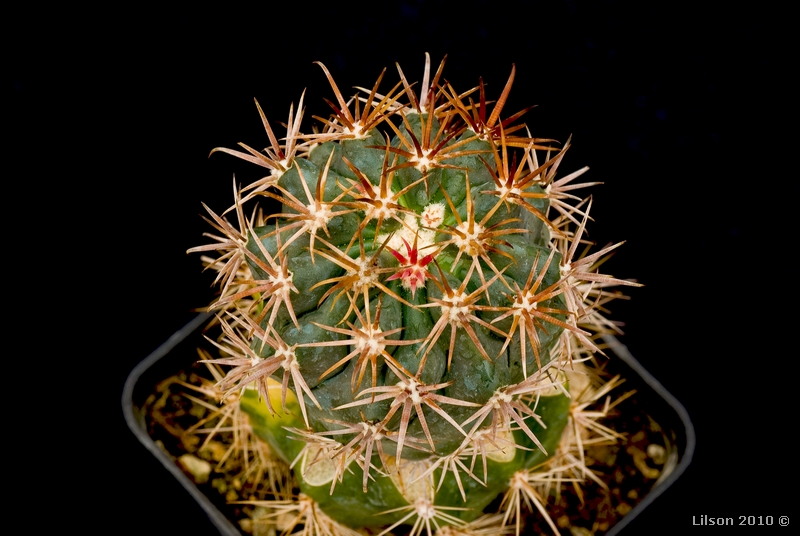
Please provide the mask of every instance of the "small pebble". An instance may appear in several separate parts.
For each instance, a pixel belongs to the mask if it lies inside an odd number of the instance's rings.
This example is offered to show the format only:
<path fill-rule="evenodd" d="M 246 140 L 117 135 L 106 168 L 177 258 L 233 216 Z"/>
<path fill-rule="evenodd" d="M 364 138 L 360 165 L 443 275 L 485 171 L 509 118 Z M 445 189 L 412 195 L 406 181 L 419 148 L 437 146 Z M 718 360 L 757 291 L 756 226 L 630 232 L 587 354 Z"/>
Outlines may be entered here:
<path fill-rule="evenodd" d="M 178 462 L 186 471 L 190 473 L 196 482 L 201 484 L 207 482 L 212 469 L 209 463 L 197 457 L 190 454 L 184 454 L 178 458 Z"/>
<path fill-rule="evenodd" d="M 212 482 L 212 486 L 221 494 L 225 494 L 228 490 L 228 484 L 226 478 L 216 478 Z"/>
<path fill-rule="evenodd" d="M 623 502 L 616 506 L 616 511 L 622 516 L 626 515 L 628 513 L 632 510 L 632 507 L 628 504 Z"/>
<path fill-rule="evenodd" d="M 655 464 L 662 465 L 666 462 L 666 451 L 664 447 L 658 444 L 650 444 L 647 448 L 647 455 L 652 459 Z"/>

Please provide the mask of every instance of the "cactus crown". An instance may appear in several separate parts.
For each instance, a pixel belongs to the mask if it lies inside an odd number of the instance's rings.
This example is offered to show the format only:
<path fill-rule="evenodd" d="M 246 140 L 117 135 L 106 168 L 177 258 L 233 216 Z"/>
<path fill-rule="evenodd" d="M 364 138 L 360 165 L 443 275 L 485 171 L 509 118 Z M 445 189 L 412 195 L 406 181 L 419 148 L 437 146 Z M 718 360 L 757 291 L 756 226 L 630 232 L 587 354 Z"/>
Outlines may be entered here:
<path fill-rule="evenodd" d="M 432 77 L 427 54 L 422 85 L 411 85 L 399 67 L 400 81 L 387 91 L 380 89 L 385 70 L 371 89 L 360 88 L 348 100 L 321 63 L 336 100 L 327 102 L 333 111 L 312 134 L 302 133 L 303 99 L 289 111 L 285 136 L 278 137 L 256 101 L 270 144 L 265 150 L 214 148 L 265 168 L 268 174 L 247 186 L 234 185 L 234 204 L 220 215 L 209 209 L 212 243 L 188 251 L 218 254 L 203 261 L 216 272 L 221 291 L 214 305 L 223 335 L 213 342 L 224 356 L 210 361 L 231 367 L 218 385 L 228 393 L 238 393 L 258 432 L 294 469 L 305 497 L 312 497 L 331 517 L 354 526 L 408 523 L 458 524 L 477 516 L 519 469 L 536 466 L 556 451 L 569 407 L 562 369 L 599 351 L 594 335 L 617 327 L 603 316 L 604 303 L 618 295 L 607 288 L 634 283 L 598 273 L 597 266 L 618 243 L 590 254 L 579 252 L 592 203 L 575 193 L 595 183 L 575 182 L 588 168 L 559 176 L 560 165 L 571 143 L 531 137 L 520 119 L 527 109 L 501 119 L 514 77 L 514 66 L 500 97 L 488 102 L 483 84 L 460 94 L 442 77 L 443 61 Z M 356 515 L 347 501 L 365 500 L 344 489 L 353 477 L 364 496 L 376 485 L 382 498 L 359 503 Z"/>

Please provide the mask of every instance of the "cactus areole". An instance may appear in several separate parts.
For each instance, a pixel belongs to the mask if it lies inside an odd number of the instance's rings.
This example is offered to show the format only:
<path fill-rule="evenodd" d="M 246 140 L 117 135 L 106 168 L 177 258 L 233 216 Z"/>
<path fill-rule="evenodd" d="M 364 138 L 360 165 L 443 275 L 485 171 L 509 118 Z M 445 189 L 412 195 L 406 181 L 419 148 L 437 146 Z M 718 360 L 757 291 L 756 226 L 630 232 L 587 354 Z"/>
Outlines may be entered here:
<path fill-rule="evenodd" d="M 514 67 L 502 93 L 488 102 L 483 84 L 460 94 L 442 76 L 443 61 L 432 77 L 428 55 L 421 85 L 409 83 L 402 71 L 395 86 L 382 89 L 383 72 L 374 86 L 345 99 L 327 69 L 319 64 L 333 91 L 332 114 L 309 134 L 300 132 L 304 100 L 290 110 L 286 133 L 277 134 L 256 102 L 270 144 L 265 150 L 214 148 L 266 168 L 266 176 L 246 186 L 234 184 L 234 205 L 218 215 L 209 208 L 212 243 L 188 251 L 216 254 L 203 260 L 216 274 L 221 291 L 214 305 L 223 334 L 213 342 L 223 356 L 212 361 L 228 368 L 220 387 L 238 396 L 254 430 L 293 471 L 299 500 L 314 502 L 336 527 L 383 527 L 385 533 L 405 523 L 414 531 L 469 523 L 525 475 L 553 457 L 569 420 L 570 396 L 564 370 L 599 351 L 592 338 L 609 323 L 598 313 L 609 286 L 633 283 L 597 273 L 595 265 L 614 245 L 584 257 L 577 254 L 592 203 L 574 193 L 591 183 L 574 183 L 586 168 L 561 176 L 559 167 L 570 143 L 531 137 L 521 118 L 527 110 L 501 117 L 514 75 Z"/>

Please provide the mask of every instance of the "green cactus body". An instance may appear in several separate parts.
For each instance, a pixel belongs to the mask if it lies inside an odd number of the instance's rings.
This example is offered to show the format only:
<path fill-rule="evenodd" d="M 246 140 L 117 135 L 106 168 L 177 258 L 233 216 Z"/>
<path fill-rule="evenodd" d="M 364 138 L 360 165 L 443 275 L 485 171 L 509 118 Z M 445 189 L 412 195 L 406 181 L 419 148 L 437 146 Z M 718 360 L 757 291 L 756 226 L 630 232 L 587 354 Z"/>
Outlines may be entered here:
<path fill-rule="evenodd" d="M 281 146 L 265 121 L 273 145 L 262 153 L 223 150 L 269 168 L 271 175 L 236 194 L 239 231 L 212 213 L 217 226 L 229 239 L 203 249 L 223 252 L 218 266 L 224 286 L 218 305 L 226 337 L 217 345 L 232 356 L 217 362 L 237 366 L 221 383 L 232 391 L 246 386 L 240 402 L 258 436 L 292 467 L 301 492 L 312 498 L 329 517 L 343 525 L 384 527 L 433 520 L 440 525 L 470 521 L 507 488 L 514 473 L 543 464 L 557 449 L 571 406 L 560 367 L 569 361 L 570 341 L 594 348 L 588 331 L 578 326 L 591 309 L 576 287 L 582 280 L 564 256 L 579 235 L 567 227 L 589 212 L 563 210 L 568 195 L 553 189 L 555 171 L 564 153 L 552 142 L 511 135 L 520 128 L 498 119 L 510 85 L 491 115 L 483 98 L 474 106 L 436 78 L 417 96 L 407 82 L 383 96 L 375 89 L 351 111 L 325 68 L 341 107 L 319 134 L 301 135 L 297 129 L 303 110 L 290 117 L 287 141 Z M 247 220 L 241 205 L 264 197 L 281 207 L 275 212 Z M 536 151 L 549 157 L 539 164 Z"/>

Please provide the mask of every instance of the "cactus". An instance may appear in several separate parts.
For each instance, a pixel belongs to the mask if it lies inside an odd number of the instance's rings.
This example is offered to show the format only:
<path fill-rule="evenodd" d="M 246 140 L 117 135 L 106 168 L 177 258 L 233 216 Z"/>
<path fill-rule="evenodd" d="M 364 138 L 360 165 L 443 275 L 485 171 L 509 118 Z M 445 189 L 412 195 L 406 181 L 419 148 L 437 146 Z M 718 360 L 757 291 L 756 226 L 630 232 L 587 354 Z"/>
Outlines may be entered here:
<path fill-rule="evenodd" d="M 617 243 L 587 255 L 582 244 L 593 201 L 575 194 L 596 183 L 576 182 L 588 167 L 559 177 L 558 171 L 571 143 L 531 137 L 520 119 L 528 109 L 501 118 L 514 79 L 515 67 L 497 101 L 487 101 L 483 84 L 460 94 L 442 76 L 444 59 L 432 78 L 427 54 L 422 85 L 411 85 L 398 65 L 400 80 L 387 91 L 380 88 L 385 69 L 371 89 L 361 89 L 347 101 L 325 65 L 319 64 L 333 91 L 332 112 L 312 133 L 301 133 L 303 99 L 290 108 L 285 135 L 279 138 L 256 101 L 270 144 L 265 150 L 214 148 L 267 169 L 264 177 L 246 186 L 234 185 L 234 205 L 219 215 L 206 206 L 212 242 L 188 251 L 218 254 L 203 261 L 217 273 L 220 294 L 212 306 L 223 335 L 211 341 L 223 355 L 205 361 L 228 368 L 217 387 L 249 416 L 251 428 L 293 472 L 297 499 L 272 507 L 299 511 L 295 524 L 344 535 L 365 526 L 387 533 L 409 524 L 411 533 L 520 526 L 520 508 L 534 503 L 556 533 L 557 529 L 544 509 L 549 481 L 587 479 L 580 438 L 615 435 L 588 417 L 575 418 L 588 401 L 575 395 L 574 383 L 590 384 L 580 372 L 583 363 L 602 353 L 596 334 L 619 328 L 604 317 L 604 303 L 620 295 L 607 288 L 635 283 L 599 273 L 597 267 Z M 590 402 L 607 395 L 607 385 L 594 382 Z M 501 500 L 500 513 L 484 513 L 488 505 Z"/>

